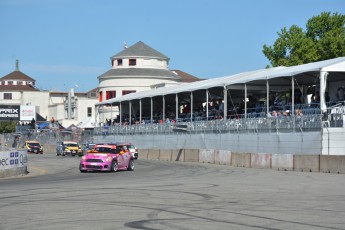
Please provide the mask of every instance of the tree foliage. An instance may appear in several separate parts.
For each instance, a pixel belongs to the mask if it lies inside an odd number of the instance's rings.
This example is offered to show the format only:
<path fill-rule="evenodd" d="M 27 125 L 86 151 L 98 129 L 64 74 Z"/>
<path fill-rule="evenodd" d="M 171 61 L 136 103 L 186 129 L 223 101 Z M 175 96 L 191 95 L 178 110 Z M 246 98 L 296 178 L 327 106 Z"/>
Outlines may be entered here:
<path fill-rule="evenodd" d="M 0 121 L 0 133 L 11 133 L 15 132 L 16 128 L 16 122 L 8 121 Z"/>
<path fill-rule="evenodd" d="M 313 17 L 307 21 L 306 27 L 306 31 L 296 25 L 293 25 L 287 30 L 285 26 L 278 34 L 278 38 L 274 43 L 273 47 L 265 45 L 263 47 L 263 53 L 270 61 L 272 66 L 290 66 L 302 64 L 345 56 L 345 15 L 334 13 L 332 16 L 330 12 L 324 12 L 319 15 Z"/>

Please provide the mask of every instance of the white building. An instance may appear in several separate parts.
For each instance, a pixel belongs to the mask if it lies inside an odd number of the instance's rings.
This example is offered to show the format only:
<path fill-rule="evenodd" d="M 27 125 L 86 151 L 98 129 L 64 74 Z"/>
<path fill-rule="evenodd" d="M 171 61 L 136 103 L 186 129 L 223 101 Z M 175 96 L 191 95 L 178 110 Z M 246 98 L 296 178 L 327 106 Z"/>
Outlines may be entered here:
<path fill-rule="evenodd" d="M 125 46 L 124 50 L 111 57 L 111 62 L 112 68 L 98 77 L 99 81 L 99 89 L 98 93 L 100 102 L 125 95 L 131 93 L 148 90 L 159 87 L 165 87 L 180 84 L 186 82 L 191 82 L 201 80 L 193 76 L 177 70 L 173 71 L 169 70 L 169 58 L 163 54 L 155 50 L 144 43 L 140 41 L 129 47 Z M 108 107 L 104 106 L 99 108 L 99 113 L 97 117 L 99 122 L 105 122 L 105 119 L 111 119 L 119 114 L 118 107 Z"/>
<path fill-rule="evenodd" d="M 169 70 L 169 58 L 140 41 L 130 47 L 125 46 L 124 50 L 111 57 L 111 62 L 112 68 L 98 77 L 99 83 L 98 87 L 86 93 L 76 93 L 73 88 L 68 92 L 55 92 L 43 91 L 36 88 L 34 79 L 19 71 L 19 64 L 17 60 L 15 71 L 1 78 L 0 79 L 0 105 L 28 105 L 35 106 L 37 113 L 49 121 L 53 118 L 65 127 L 67 127 L 73 124 L 83 126 L 92 122 L 104 122 L 106 118 L 114 118 L 118 113 L 118 107 L 111 108 L 106 106 L 99 107 L 99 111 L 95 111 L 95 103 L 107 100 L 125 95 L 130 93 L 153 89 L 153 88 L 164 87 L 201 80 L 180 70 Z"/>
<path fill-rule="evenodd" d="M 67 127 L 72 124 L 76 125 L 87 120 L 94 120 L 95 114 L 95 103 L 98 101 L 96 91 L 95 89 L 86 93 L 74 93 L 73 89 L 69 92 L 52 92 L 39 90 L 35 86 L 36 81 L 27 75 L 19 71 L 19 64 L 17 60 L 15 71 L 1 78 L 0 79 L 0 97 L 1 105 L 28 105 L 35 106 L 36 113 L 49 121 L 54 117 L 54 120 L 59 122 L 62 126 Z"/>

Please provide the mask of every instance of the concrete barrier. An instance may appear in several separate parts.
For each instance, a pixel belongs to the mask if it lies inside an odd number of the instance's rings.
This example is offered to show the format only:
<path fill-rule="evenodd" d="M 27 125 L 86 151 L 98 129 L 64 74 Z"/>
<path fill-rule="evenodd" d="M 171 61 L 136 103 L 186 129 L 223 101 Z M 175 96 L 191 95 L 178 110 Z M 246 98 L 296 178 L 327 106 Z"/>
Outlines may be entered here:
<path fill-rule="evenodd" d="M 271 169 L 271 158 L 272 158 L 271 154 L 264 154 L 252 153 L 251 156 L 251 167 L 253 168 L 270 169 Z"/>
<path fill-rule="evenodd" d="M 147 160 L 148 159 L 148 155 L 149 151 L 148 149 L 138 149 L 138 159 L 142 159 Z"/>
<path fill-rule="evenodd" d="M 215 157 L 215 164 L 228 165 L 232 164 L 231 163 L 231 151 L 223 150 L 216 150 L 214 151 Z"/>
<path fill-rule="evenodd" d="M 321 155 L 320 158 L 320 172 L 329 173 L 345 173 L 345 156 L 341 156 L 337 155 L 338 156 L 325 155 Z"/>
<path fill-rule="evenodd" d="M 0 178 L 27 174 L 27 163 L 28 159 L 26 150 L 20 150 L 12 149 L 14 150 L 2 151 L 0 153 Z"/>
<path fill-rule="evenodd" d="M 251 166 L 251 154 L 249 153 L 232 153 L 231 156 L 231 165 L 237 167 L 245 167 L 250 168 Z"/>
<path fill-rule="evenodd" d="M 172 161 L 181 161 L 183 162 L 185 158 L 185 149 L 173 149 L 172 152 Z"/>
<path fill-rule="evenodd" d="M 55 155 L 56 151 L 56 144 L 44 144 L 43 147 L 43 153 L 45 154 L 50 153 L 54 153 Z"/>
<path fill-rule="evenodd" d="M 199 162 L 204 163 L 210 163 L 214 164 L 215 162 L 215 157 L 214 150 L 200 149 L 199 152 Z"/>
<path fill-rule="evenodd" d="M 149 149 L 148 156 L 148 160 L 159 160 L 160 150 L 158 149 Z"/>
<path fill-rule="evenodd" d="M 199 162 L 199 149 L 185 149 L 184 154 L 184 161 L 189 162 Z"/>
<path fill-rule="evenodd" d="M 320 172 L 320 155 L 294 155 L 293 163 L 294 165 L 294 171 L 311 172 Z"/>
<path fill-rule="evenodd" d="M 164 161 L 171 161 L 172 157 L 172 150 L 170 149 L 160 149 L 160 151 L 159 160 Z"/>
<path fill-rule="evenodd" d="M 295 155 L 289 154 L 272 154 L 272 169 L 283 171 L 293 171 L 293 156 Z"/>

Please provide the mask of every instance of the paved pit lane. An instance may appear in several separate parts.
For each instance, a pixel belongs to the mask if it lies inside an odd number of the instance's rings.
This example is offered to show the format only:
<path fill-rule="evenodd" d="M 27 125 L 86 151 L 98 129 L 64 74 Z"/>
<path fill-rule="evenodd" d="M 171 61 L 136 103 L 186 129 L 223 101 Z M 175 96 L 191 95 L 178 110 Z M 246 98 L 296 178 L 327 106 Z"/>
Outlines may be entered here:
<path fill-rule="evenodd" d="M 4 179 L 0 179 L 0 229 L 104 229 L 246 229 L 345 229 L 345 175 L 335 174 L 288 172 L 231 167 L 207 164 L 137 160 L 134 172 L 126 171 L 114 173 L 80 173 L 78 169 L 79 157 L 58 157 L 51 153 L 43 155 L 29 155 L 29 175 L 21 177 Z"/>

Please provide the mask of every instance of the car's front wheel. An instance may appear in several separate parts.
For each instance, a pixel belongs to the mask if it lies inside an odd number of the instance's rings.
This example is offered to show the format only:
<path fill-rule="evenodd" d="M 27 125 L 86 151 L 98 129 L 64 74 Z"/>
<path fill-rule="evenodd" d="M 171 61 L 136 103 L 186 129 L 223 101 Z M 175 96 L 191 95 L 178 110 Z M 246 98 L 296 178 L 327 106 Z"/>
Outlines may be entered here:
<path fill-rule="evenodd" d="M 135 166 L 134 165 L 134 160 L 132 159 L 131 158 L 128 164 L 127 170 L 132 171 L 133 171 Z"/>
<path fill-rule="evenodd" d="M 79 169 L 81 173 L 84 173 L 88 171 L 84 170 L 83 170 L 81 165 L 80 163 Z"/>
<path fill-rule="evenodd" d="M 113 161 L 111 167 L 111 171 L 114 172 L 118 171 L 118 162 L 117 161 Z"/>

